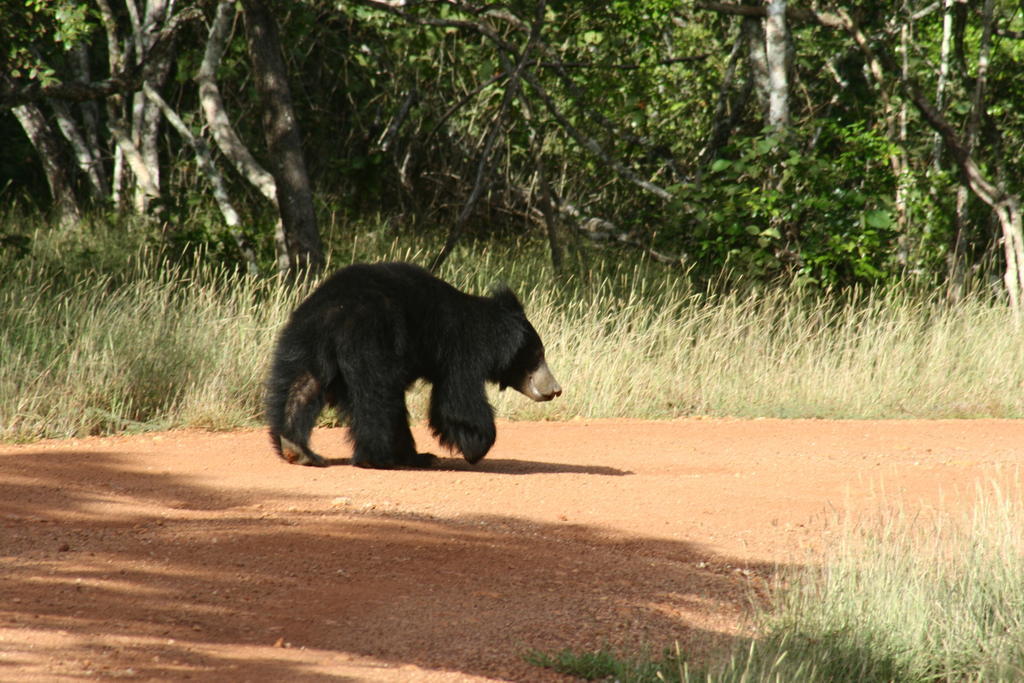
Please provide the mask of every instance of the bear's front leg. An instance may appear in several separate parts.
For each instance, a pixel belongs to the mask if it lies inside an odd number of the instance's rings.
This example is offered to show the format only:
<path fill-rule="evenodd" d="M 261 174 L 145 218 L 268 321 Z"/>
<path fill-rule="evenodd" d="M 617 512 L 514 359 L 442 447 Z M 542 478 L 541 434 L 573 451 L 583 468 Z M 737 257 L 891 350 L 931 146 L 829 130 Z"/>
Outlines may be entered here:
<path fill-rule="evenodd" d="M 450 449 L 457 449 L 469 463 L 476 464 L 486 455 L 497 439 L 492 409 L 487 400 L 482 384 L 476 385 L 469 383 L 448 382 L 435 384 L 431 395 L 429 421 L 433 432 L 441 444 Z"/>

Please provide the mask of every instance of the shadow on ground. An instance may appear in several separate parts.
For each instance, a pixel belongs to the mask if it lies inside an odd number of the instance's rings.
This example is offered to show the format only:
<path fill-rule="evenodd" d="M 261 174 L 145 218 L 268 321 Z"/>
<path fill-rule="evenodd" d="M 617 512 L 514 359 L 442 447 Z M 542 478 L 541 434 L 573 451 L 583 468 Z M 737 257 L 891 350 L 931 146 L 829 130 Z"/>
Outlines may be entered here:
<path fill-rule="evenodd" d="M 237 489 L 216 489 L 170 473 L 126 471 L 124 453 L 24 452 L 0 457 L 0 635 L 0 679 L 30 668 L 50 676 L 123 675 L 162 679 L 339 680 L 334 665 L 372 661 L 532 681 L 542 674 L 522 660 L 523 652 L 594 649 L 607 645 L 631 651 L 680 643 L 682 651 L 702 655 L 727 644 L 767 566 L 745 566 L 689 543 L 618 537 L 585 525 L 537 524 L 509 514 L 445 519 L 344 509 L 310 509 L 296 496 L 292 506 L 262 507 L 258 495 Z M 581 471 L 576 467 L 508 460 L 486 461 L 488 471 L 510 473 Z M 629 472 L 596 466 L 590 473 L 620 476 Z"/>
<path fill-rule="evenodd" d="M 506 458 L 489 458 L 472 465 L 460 457 L 439 457 L 435 456 L 435 462 L 428 468 L 424 468 L 425 471 L 457 472 L 472 472 L 517 475 L 542 474 L 586 474 L 604 476 L 628 476 L 634 472 L 613 467 L 594 465 L 583 465 L 522 460 Z M 326 458 L 327 466 L 351 466 L 351 458 Z"/>

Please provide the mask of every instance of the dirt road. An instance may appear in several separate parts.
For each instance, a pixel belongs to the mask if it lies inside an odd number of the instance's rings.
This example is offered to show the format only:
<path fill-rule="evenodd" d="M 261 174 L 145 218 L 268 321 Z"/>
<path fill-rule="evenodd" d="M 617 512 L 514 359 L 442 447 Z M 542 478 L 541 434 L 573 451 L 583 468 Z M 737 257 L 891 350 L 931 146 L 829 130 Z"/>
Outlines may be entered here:
<path fill-rule="evenodd" d="M 275 459 L 262 431 L 223 433 L 177 432 L 0 446 L 0 680 L 67 680 L 90 676 L 144 680 L 304 680 L 441 681 L 558 679 L 523 662 L 524 651 L 648 646 L 655 651 L 678 640 L 682 651 L 699 659 L 744 629 L 749 600 L 777 564 L 808 562 L 834 534 L 835 514 L 871 515 L 896 503 L 929 509 L 967 507 L 979 483 L 994 478 L 1018 486 L 1024 457 L 1024 421 L 857 422 L 691 419 L 671 422 L 587 421 L 564 423 L 499 423 L 498 444 L 476 468 L 449 457 L 432 471 L 368 471 L 344 465 L 349 452 L 341 430 L 317 430 L 313 446 L 338 466 L 322 469 L 289 466 Z M 422 427 L 414 430 L 421 449 L 437 449 Z"/>

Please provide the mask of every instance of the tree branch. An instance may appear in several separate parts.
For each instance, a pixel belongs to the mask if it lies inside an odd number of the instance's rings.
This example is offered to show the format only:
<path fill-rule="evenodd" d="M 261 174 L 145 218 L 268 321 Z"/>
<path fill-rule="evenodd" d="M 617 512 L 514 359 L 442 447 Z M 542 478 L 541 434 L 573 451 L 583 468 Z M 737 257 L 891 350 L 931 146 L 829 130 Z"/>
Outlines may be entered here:
<path fill-rule="evenodd" d="M 22 83 L 6 78 L 0 86 L 0 111 L 46 98 L 52 98 L 75 102 L 82 102 L 135 92 L 141 89 L 145 70 L 149 64 L 157 62 L 166 55 L 178 30 L 187 22 L 200 18 L 202 15 L 198 8 L 188 8 L 173 16 L 164 28 L 155 34 L 150 48 L 131 65 L 125 65 L 124 55 L 119 50 L 115 26 L 107 22 L 113 22 L 113 12 L 108 16 L 105 12 L 110 9 L 106 0 L 100 0 L 101 17 L 108 32 L 107 43 L 112 75 L 106 79 L 85 83 L 77 81 L 42 84 L 36 81 Z"/>
<path fill-rule="evenodd" d="M 809 23 L 831 28 L 846 28 L 846 24 L 839 14 L 828 12 L 820 12 L 808 9 L 787 6 L 785 13 L 786 21 L 793 22 Z M 722 14 L 760 18 L 767 18 L 767 10 L 766 6 L 738 5 L 716 2 L 698 1 L 693 5 L 697 9 L 716 12 Z"/>
<path fill-rule="evenodd" d="M 540 98 L 547 110 L 563 129 L 581 146 L 599 159 L 623 178 L 649 192 L 663 199 L 668 200 L 672 199 L 673 195 L 663 188 L 642 178 L 635 171 L 619 161 L 613 158 L 603 149 L 598 141 L 584 134 L 575 127 L 569 121 L 559 110 L 551 97 L 533 74 L 527 72 L 522 76 Z"/>
<path fill-rule="evenodd" d="M 37 82 L 18 84 L 5 80 L 3 91 L 0 94 L 0 110 L 7 110 L 17 106 L 51 98 L 74 102 L 81 102 L 109 97 L 113 95 L 134 92 L 141 87 L 142 79 L 141 68 L 132 68 L 125 72 L 104 80 L 85 83 L 76 81 L 70 82 L 61 82 L 44 85 Z"/>
<path fill-rule="evenodd" d="M 237 134 L 227 114 L 216 80 L 216 72 L 224 52 L 232 20 L 235 14 L 234 3 L 218 2 L 215 18 L 210 28 L 203 59 L 195 77 L 199 86 L 200 104 L 217 147 L 234 166 L 237 171 L 262 193 L 277 208 L 277 188 L 273 176 L 261 166 Z"/>
<path fill-rule="evenodd" d="M 499 52 L 499 57 L 509 77 L 500 109 L 493 122 L 480 157 L 473 189 L 451 230 L 446 243 L 430 265 L 430 270 L 435 273 L 446 259 L 456 243 L 462 226 L 471 213 L 483 190 L 483 181 L 493 146 L 497 138 L 498 132 L 502 129 L 509 110 L 520 89 L 520 79 L 530 55 L 539 36 L 541 25 L 539 21 L 535 26 L 520 57 L 518 64 L 512 67 L 504 53 Z M 545 6 L 545 0 L 541 0 L 540 7 Z"/>

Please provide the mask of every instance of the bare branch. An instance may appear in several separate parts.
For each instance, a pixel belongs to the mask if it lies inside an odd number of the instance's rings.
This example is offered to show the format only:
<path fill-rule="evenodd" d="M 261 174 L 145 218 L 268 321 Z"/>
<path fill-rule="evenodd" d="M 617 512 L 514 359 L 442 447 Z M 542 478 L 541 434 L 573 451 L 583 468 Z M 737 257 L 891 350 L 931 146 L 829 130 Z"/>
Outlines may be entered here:
<path fill-rule="evenodd" d="M 23 84 L 16 84 L 6 81 L 0 94 L 0 110 L 6 110 L 14 107 L 48 98 L 52 98 L 75 102 L 106 98 L 118 94 L 124 94 L 136 91 L 142 85 L 141 69 L 133 69 L 128 72 L 103 80 L 86 83 L 76 81 L 55 83 L 44 85 L 34 82 Z"/>
<path fill-rule="evenodd" d="M 789 88 L 786 64 L 786 56 L 789 39 L 785 20 L 786 0 L 769 0 L 765 25 L 765 50 L 769 80 L 769 96 L 768 125 L 780 133 L 788 128 L 790 119 L 789 110 Z"/>
<path fill-rule="evenodd" d="M 520 89 L 520 78 L 539 35 L 542 23 L 537 21 L 517 65 L 513 68 L 505 54 L 499 51 L 499 57 L 506 71 L 510 74 L 500 109 L 493 121 L 479 160 L 473 189 L 462 210 L 454 223 L 444 246 L 430 265 L 430 270 L 435 273 L 449 255 L 457 240 L 462 226 L 471 213 L 483 190 L 483 182 L 493 146 L 499 132 L 503 128 L 508 112 Z M 542 18 L 545 0 L 541 0 L 539 13 Z"/>
<path fill-rule="evenodd" d="M 101 10 L 100 16 L 107 32 L 108 58 L 112 75 L 106 79 L 90 82 L 73 81 L 52 83 L 44 85 L 36 81 L 21 84 L 7 77 L 0 85 L 0 111 L 46 98 L 53 98 L 75 102 L 102 99 L 138 91 L 141 87 L 145 70 L 149 64 L 158 62 L 165 57 L 171 46 L 176 33 L 186 22 L 202 17 L 198 8 L 189 8 L 180 12 L 169 20 L 166 26 L 154 35 L 150 48 L 131 65 L 126 67 L 124 56 L 120 51 L 113 14 L 107 0 L 98 0 Z"/>
<path fill-rule="evenodd" d="M 254 186 L 276 207 L 277 203 L 277 188 L 273 176 L 260 165 L 236 132 L 228 116 L 216 80 L 216 71 L 224 53 L 231 23 L 235 14 L 234 2 L 218 2 L 216 15 L 210 29 L 203 59 L 195 77 L 199 87 L 200 101 L 205 118 L 218 148 L 234 166 L 236 170 Z"/>
<path fill-rule="evenodd" d="M 402 125 L 407 117 L 411 109 L 417 102 L 419 98 L 419 92 L 413 87 L 407 94 L 401 106 L 388 127 L 382 134 L 378 140 L 377 146 L 382 152 L 386 152 L 394 142 Z"/>
<path fill-rule="evenodd" d="M 614 158 L 603 149 L 598 141 L 584 134 L 571 124 L 558 108 L 551 97 L 532 73 L 526 72 L 523 77 L 539 97 L 550 114 L 567 133 L 582 147 L 598 158 L 623 178 L 649 192 L 663 199 L 668 200 L 672 199 L 673 195 L 663 188 L 642 178 L 633 170 Z"/>
<path fill-rule="evenodd" d="M 145 96 L 158 107 L 166 119 L 190 145 L 195 153 L 199 167 L 211 183 L 213 195 L 228 228 L 247 264 L 250 272 L 257 272 L 256 255 L 239 228 L 241 220 L 237 212 L 231 203 L 223 180 L 212 159 L 208 146 L 203 139 L 194 135 L 185 123 L 153 87 L 146 82 L 143 87 Z"/>
<path fill-rule="evenodd" d="M 44 114 L 36 104 L 31 103 L 13 107 L 13 112 L 39 156 L 50 190 L 52 201 L 58 212 L 60 222 L 65 228 L 78 224 L 81 219 L 81 213 L 71 185 L 68 171 L 62 159 L 61 148 L 56 137 L 52 132 Z"/>
<path fill-rule="evenodd" d="M 687 259 L 685 254 L 676 256 L 660 252 L 645 244 L 635 236 L 619 228 L 615 223 L 599 217 L 586 216 L 575 206 L 568 202 L 558 202 L 558 208 L 559 212 L 574 219 L 574 224 L 578 232 L 595 242 L 615 242 L 639 249 L 650 258 L 660 263 L 681 265 L 686 263 Z"/>

